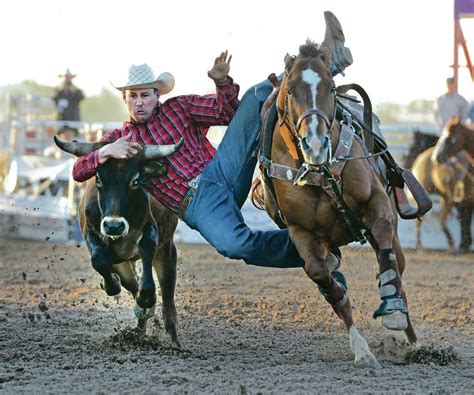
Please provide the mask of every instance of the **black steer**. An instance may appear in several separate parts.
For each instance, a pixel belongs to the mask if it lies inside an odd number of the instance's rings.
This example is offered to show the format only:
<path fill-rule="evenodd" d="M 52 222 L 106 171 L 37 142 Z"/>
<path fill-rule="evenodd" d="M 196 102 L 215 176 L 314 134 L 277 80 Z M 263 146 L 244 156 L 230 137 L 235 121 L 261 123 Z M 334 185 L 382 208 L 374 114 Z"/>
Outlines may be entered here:
<path fill-rule="evenodd" d="M 124 160 L 110 159 L 100 166 L 95 177 L 86 182 L 85 191 L 79 207 L 79 220 L 82 233 L 90 253 L 93 268 L 103 277 L 102 287 L 109 296 L 119 295 L 122 286 L 132 294 L 135 300 L 134 312 L 138 320 L 138 328 L 145 331 L 147 319 L 153 316 L 156 302 L 155 285 L 152 272 L 152 266 L 157 274 L 162 294 L 162 309 L 165 328 L 173 343 L 179 347 L 177 332 L 177 317 L 174 299 L 177 255 L 173 237 L 178 221 L 177 216 L 160 204 L 144 190 L 143 185 L 147 178 L 162 176 L 166 171 L 166 167 L 158 162 L 159 158 L 172 154 L 179 147 L 180 143 L 166 146 L 145 146 L 143 150 L 133 158 Z M 55 137 L 55 143 L 64 151 L 80 156 L 102 147 L 105 143 L 91 143 L 63 142 Z M 143 269 L 140 284 L 135 269 L 135 261 L 141 259 Z"/>

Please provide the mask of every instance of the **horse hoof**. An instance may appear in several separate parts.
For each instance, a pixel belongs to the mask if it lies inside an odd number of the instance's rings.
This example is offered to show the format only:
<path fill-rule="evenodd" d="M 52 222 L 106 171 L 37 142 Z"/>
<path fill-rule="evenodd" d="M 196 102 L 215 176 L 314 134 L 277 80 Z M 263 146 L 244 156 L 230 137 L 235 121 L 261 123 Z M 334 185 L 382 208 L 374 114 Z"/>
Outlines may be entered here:
<path fill-rule="evenodd" d="M 135 314 L 135 315 L 138 320 L 145 320 L 151 318 L 155 313 L 155 305 L 150 308 L 144 308 L 140 307 L 136 302 L 133 309 Z"/>
<path fill-rule="evenodd" d="M 406 330 L 408 326 L 407 315 L 404 313 L 400 311 L 395 311 L 391 313 L 383 316 L 382 319 L 382 323 L 385 328 L 392 330 Z"/>
<path fill-rule="evenodd" d="M 381 369 L 382 368 L 381 364 L 380 364 L 372 353 L 368 354 L 367 354 L 360 358 L 354 361 L 354 365 L 358 368 L 371 368 L 377 370 Z"/>

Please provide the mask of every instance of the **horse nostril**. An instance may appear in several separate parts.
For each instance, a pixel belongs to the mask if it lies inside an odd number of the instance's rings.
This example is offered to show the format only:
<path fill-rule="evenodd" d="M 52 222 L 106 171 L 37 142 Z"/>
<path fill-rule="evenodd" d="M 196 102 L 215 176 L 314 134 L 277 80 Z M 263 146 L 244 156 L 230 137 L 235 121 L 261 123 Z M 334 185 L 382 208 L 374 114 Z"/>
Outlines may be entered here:
<path fill-rule="evenodd" d="M 329 146 L 329 138 L 327 135 L 324 139 L 324 143 L 323 143 L 322 147 L 324 150 L 328 148 Z"/>

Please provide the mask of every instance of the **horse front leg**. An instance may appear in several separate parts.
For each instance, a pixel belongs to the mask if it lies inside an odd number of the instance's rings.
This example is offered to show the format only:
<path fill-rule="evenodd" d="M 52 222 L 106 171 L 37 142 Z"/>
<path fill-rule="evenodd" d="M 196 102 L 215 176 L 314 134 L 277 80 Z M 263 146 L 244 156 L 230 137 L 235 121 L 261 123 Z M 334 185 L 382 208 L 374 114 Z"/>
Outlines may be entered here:
<path fill-rule="evenodd" d="M 152 268 L 152 263 L 157 244 L 157 234 L 156 227 L 154 223 L 149 222 L 146 226 L 138 246 L 142 264 L 142 275 L 139 290 L 135 300 L 134 312 L 139 321 L 139 327 L 144 327 L 146 320 L 150 318 L 154 315 L 156 302 L 156 289 L 153 277 Z"/>
<path fill-rule="evenodd" d="M 159 281 L 162 297 L 162 310 L 164 326 L 172 342 L 177 348 L 181 348 L 177 332 L 177 315 L 174 297 L 175 295 L 176 280 L 177 274 L 176 268 L 177 260 L 177 254 L 176 247 L 173 241 L 170 240 L 158 249 L 153 260 L 153 265 Z"/>
<path fill-rule="evenodd" d="M 382 302 L 378 308 L 374 313 L 374 318 L 382 317 L 382 325 L 388 329 L 395 330 L 406 330 L 408 327 L 408 321 L 407 316 L 408 312 L 406 304 L 402 296 L 402 282 L 398 267 L 396 254 L 393 245 L 396 222 L 390 201 L 383 190 L 382 193 L 375 195 L 371 200 L 368 207 L 367 216 L 365 217 L 366 225 L 371 232 L 372 238 L 371 243 L 375 250 L 379 266 L 379 289 Z"/>
<path fill-rule="evenodd" d="M 469 253 L 472 242 L 471 229 L 472 218 L 473 204 L 469 202 L 464 202 L 456 205 L 458 213 L 458 218 L 460 223 L 461 231 L 461 235 L 459 249 L 459 253 Z"/>
<path fill-rule="evenodd" d="M 353 322 L 351 305 L 344 276 L 340 271 L 334 271 L 331 273 L 326 262 L 329 252 L 329 244 L 316 241 L 312 233 L 296 227 L 290 227 L 290 235 L 300 255 L 305 260 L 305 265 L 304 269 L 309 278 L 317 284 L 320 292 L 331 306 L 337 315 L 342 319 L 349 334 L 350 346 L 354 354 L 355 358 L 354 362 L 357 367 L 369 367 L 377 369 L 381 367 L 379 363 L 370 350 L 366 341 L 362 336 Z"/>

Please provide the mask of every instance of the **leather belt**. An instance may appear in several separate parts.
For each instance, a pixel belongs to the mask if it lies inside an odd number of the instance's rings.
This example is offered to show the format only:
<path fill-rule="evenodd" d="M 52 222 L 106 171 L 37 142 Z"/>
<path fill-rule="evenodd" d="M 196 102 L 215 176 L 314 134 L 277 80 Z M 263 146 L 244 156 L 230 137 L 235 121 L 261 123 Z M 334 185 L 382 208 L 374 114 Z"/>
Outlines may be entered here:
<path fill-rule="evenodd" d="M 180 219 L 184 221 L 186 211 L 198 187 L 200 176 L 199 174 L 197 177 L 192 180 L 188 182 L 189 188 L 187 192 L 179 206 L 177 214 Z"/>

